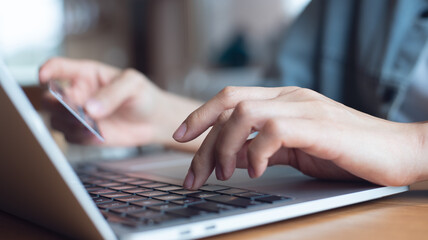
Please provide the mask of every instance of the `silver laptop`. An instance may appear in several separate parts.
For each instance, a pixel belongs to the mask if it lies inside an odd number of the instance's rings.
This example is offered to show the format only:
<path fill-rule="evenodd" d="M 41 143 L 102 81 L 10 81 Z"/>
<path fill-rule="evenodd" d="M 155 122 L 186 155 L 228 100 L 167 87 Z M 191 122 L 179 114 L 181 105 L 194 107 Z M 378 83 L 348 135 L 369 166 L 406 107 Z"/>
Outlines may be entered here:
<path fill-rule="evenodd" d="M 367 183 L 323 181 L 310 178 L 287 166 L 270 167 L 261 178 L 253 180 L 248 177 L 246 171 L 237 170 L 231 180 L 224 182 L 219 182 L 212 178 L 200 190 L 192 192 L 182 189 L 181 185 L 192 156 L 172 152 L 146 156 L 122 161 L 93 163 L 81 166 L 71 166 L 54 141 L 41 119 L 3 63 L 0 62 L 0 188 L 2 195 L 0 202 L 0 209 L 72 238 L 83 239 L 179 239 L 199 238 L 234 231 L 283 220 L 370 200 L 406 191 L 409 187 L 384 187 Z"/>

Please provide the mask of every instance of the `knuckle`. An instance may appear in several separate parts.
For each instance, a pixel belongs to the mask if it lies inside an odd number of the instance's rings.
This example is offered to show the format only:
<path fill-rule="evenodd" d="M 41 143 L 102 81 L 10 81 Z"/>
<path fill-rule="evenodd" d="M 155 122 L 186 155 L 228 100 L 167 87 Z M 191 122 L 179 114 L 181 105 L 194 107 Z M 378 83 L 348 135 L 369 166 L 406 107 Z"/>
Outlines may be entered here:
<path fill-rule="evenodd" d="M 217 124 L 223 124 L 229 119 L 230 115 L 231 114 L 227 111 L 223 111 L 225 112 L 222 112 L 219 116 L 217 120 Z"/>
<path fill-rule="evenodd" d="M 123 70 L 123 75 L 127 77 L 130 77 L 131 79 L 133 78 L 137 75 L 137 71 L 135 69 L 131 68 L 128 68 Z"/>
<path fill-rule="evenodd" d="M 327 102 L 320 99 L 316 99 L 318 100 L 311 101 L 307 103 L 310 104 L 311 108 L 315 109 L 317 114 L 319 114 L 323 119 L 328 120 L 332 120 L 336 121 L 338 114 L 338 113 L 337 109 Z"/>
<path fill-rule="evenodd" d="M 191 124 L 199 122 L 203 119 L 204 119 L 205 114 L 203 110 L 201 109 L 199 109 L 195 111 L 189 115 L 187 119 L 187 123 L 193 125 Z"/>
<path fill-rule="evenodd" d="M 301 95 L 303 96 L 307 96 L 312 94 L 312 90 L 307 88 L 301 88 L 297 90 L 296 89 L 296 93 Z"/>
<path fill-rule="evenodd" d="M 204 110 L 202 109 L 197 109 L 188 116 L 184 122 L 187 124 L 187 128 L 190 129 L 196 126 L 200 125 L 200 124 L 205 118 L 205 114 L 206 114 Z"/>
<path fill-rule="evenodd" d="M 233 96 L 236 92 L 237 91 L 237 87 L 232 86 L 228 86 L 224 88 L 218 93 L 223 97 L 227 97 L 226 98 L 230 96 Z"/>
<path fill-rule="evenodd" d="M 122 80 L 127 82 L 133 86 L 135 91 L 140 91 L 140 88 L 144 87 L 144 81 L 141 81 L 141 77 L 140 73 L 136 70 L 132 68 L 128 68 L 124 70 L 123 69 L 122 77 L 123 75 L 123 79 Z"/>
<path fill-rule="evenodd" d="M 281 93 L 284 94 L 288 93 L 289 92 L 293 92 L 298 90 L 302 88 L 301 87 L 295 86 L 286 86 L 288 87 L 284 87 L 280 88 L 282 89 Z"/>
<path fill-rule="evenodd" d="M 274 119 L 271 119 L 267 120 L 264 126 L 263 131 L 272 136 L 278 136 L 282 131 L 283 133 L 283 129 L 282 129 L 280 120 Z"/>
<path fill-rule="evenodd" d="M 239 103 L 238 103 L 236 107 L 235 108 L 234 112 L 234 116 L 238 118 L 245 118 L 249 117 L 253 115 L 253 105 L 251 102 L 247 101 L 243 101 Z"/>
<path fill-rule="evenodd" d="M 299 88 L 294 91 L 293 90 L 293 94 L 300 98 L 312 98 L 318 96 L 316 95 L 320 95 L 315 91 L 307 88 Z"/>
<path fill-rule="evenodd" d="M 228 86 L 224 88 L 217 94 L 217 96 L 221 102 L 225 104 L 225 105 L 232 100 L 234 96 L 237 92 L 238 88 L 236 87 L 230 86 Z"/>

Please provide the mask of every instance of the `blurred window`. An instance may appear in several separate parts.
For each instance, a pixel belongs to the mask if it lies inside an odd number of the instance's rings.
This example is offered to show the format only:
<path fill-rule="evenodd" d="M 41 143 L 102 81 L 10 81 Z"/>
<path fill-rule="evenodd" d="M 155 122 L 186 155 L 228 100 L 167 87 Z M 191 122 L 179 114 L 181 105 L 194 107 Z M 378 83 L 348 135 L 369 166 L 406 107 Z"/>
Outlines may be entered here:
<path fill-rule="evenodd" d="M 37 84 L 37 75 L 39 64 L 48 57 L 59 53 L 59 47 L 63 37 L 62 33 L 63 19 L 63 0 L 16 0 L 10 1 L 4 0 L 0 0 L 0 53 L 2 58 L 10 68 L 14 76 L 21 85 L 33 85 Z"/>

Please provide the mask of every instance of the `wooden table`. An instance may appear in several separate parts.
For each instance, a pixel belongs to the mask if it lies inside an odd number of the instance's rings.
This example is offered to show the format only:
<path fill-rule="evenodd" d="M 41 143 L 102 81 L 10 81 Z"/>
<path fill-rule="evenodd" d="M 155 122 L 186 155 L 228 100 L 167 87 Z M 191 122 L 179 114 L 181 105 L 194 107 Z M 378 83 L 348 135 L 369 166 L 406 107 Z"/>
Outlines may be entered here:
<path fill-rule="evenodd" d="M 307 239 L 326 239 L 330 240 L 339 239 L 353 240 L 354 239 L 428 239 L 428 182 L 423 182 L 411 186 L 411 191 L 393 196 L 377 200 L 315 214 L 249 229 L 213 237 L 209 239 L 296 239 L 302 240 Z M 0 212 L 0 239 L 45 239 L 43 240 L 65 239 L 61 236 L 5 213 Z"/>

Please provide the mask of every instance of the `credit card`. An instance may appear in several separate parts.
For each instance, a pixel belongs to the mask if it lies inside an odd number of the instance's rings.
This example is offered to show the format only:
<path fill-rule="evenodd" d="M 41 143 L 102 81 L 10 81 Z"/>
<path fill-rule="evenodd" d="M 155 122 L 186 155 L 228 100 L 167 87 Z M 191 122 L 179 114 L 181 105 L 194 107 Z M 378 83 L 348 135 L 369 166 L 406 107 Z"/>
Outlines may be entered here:
<path fill-rule="evenodd" d="M 73 116 L 77 118 L 83 125 L 101 141 L 104 142 L 104 138 L 102 136 L 100 132 L 97 124 L 95 120 L 88 116 L 84 108 L 76 104 L 69 98 L 65 94 L 63 86 L 57 81 L 49 81 L 49 90 L 52 95 L 67 109 L 71 112 Z"/>

